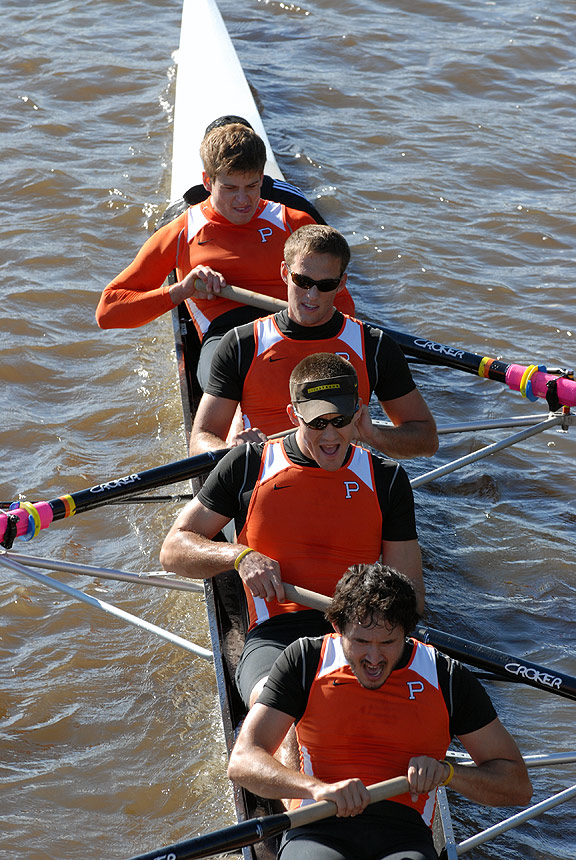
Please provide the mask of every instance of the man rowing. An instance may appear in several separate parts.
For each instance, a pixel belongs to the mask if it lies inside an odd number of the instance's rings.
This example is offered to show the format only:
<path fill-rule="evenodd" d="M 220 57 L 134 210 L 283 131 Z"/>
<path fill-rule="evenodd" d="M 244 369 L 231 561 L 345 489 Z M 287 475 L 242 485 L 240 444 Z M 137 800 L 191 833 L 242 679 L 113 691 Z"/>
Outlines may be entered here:
<path fill-rule="evenodd" d="M 202 343 L 198 375 L 201 385 L 207 381 L 212 350 L 223 333 L 235 325 L 257 318 L 260 312 L 219 296 L 219 292 L 227 283 L 242 286 L 269 296 L 285 298 L 286 288 L 280 274 L 284 243 L 288 235 L 302 225 L 312 223 L 314 219 L 308 213 L 260 198 L 266 155 L 265 143 L 250 127 L 237 123 L 214 128 L 202 141 L 200 152 L 203 165 L 203 182 L 209 193 L 208 199 L 192 207 L 154 233 L 145 243 L 132 263 L 104 289 L 96 313 L 97 324 L 103 328 L 133 328 L 146 324 L 185 301 Z M 353 309 L 351 298 L 347 292 L 341 296 L 343 309 Z M 172 285 L 164 283 L 171 270 L 176 270 L 178 280 Z M 197 290 L 196 280 L 203 282 L 204 290 Z"/>
<path fill-rule="evenodd" d="M 356 368 L 363 405 L 357 425 L 360 441 L 397 459 L 433 454 L 438 446 L 435 422 L 422 396 L 417 389 L 401 349 L 381 331 L 342 313 L 335 306 L 345 290 L 350 251 L 347 241 L 337 230 L 325 225 L 307 225 L 300 228 L 286 240 L 280 274 L 287 288 L 288 308 L 277 313 L 235 328 L 223 337 L 213 355 L 211 372 L 194 421 L 190 443 L 191 455 L 249 441 L 258 441 L 287 428 L 286 401 L 290 372 L 300 359 L 316 352 L 332 352 L 345 356 Z M 368 404 L 373 391 L 393 426 L 375 426 L 371 420 Z M 243 428 L 236 429 L 234 418 L 239 403 L 243 418 Z"/>
<path fill-rule="evenodd" d="M 408 578 L 380 564 L 360 564 L 347 571 L 338 584 L 326 616 L 334 631 L 320 638 L 304 638 L 288 647 L 276 662 L 258 700 L 245 719 L 229 762 L 228 777 L 261 797 L 291 798 L 294 806 L 326 799 L 336 803 L 337 817 L 287 831 L 278 854 L 279 860 L 437 860 L 431 830 L 437 786 L 446 785 L 468 798 L 488 806 L 527 804 L 533 791 L 518 747 L 498 718 L 488 696 L 475 676 L 455 661 L 408 636 L 418 620 L 415 593 Z M 366 786 L 400 775 L 407 776 L 410 792 L 370 806 Z M 294 723 L 302 761 L 299 770 L 286 767 L 273 755 Z M 457 736 L 474 761 L 475 767 L 449 763 L 444 758 L 453 736 Z"/>
<path fill-rule="evenodd" d="M 300 188 L 284 180 L 264 174 L 261 189 L 261 196 L 265 199 L 284 204 L 290 208 L 308 213 L 316 223 L 325 224 L 326 222 L 316 208 L 306 197 Z M 209 197 L 209 192 L 203 184 L 196 184 L 187 190 L 181 199 L 175 202 L 170 208 L 174 207 L 174 214 L 179 214 L 187 206 L 191 206 L 202 202 Z M 252 129 L 251 124 L 243 117 L 236 115 L 224 115 L 214 120 L 207 126 L 204 136 L 208 135 L 213 129 L 236 123 L 243 125 L 248 128 Z"/>
<path fill-rule="evenodd" d="M 235 568 L 243 582 L 249 611 L 249 630 L 237 674 L 237 685 L 247 706 L 255 700 L 276 657 L 291 642 L 303 635 L 322 635 L 329 629 L 322 613 L 286 600 L 284 581 L 331 596 L 338 579 L 351 564 L 359 561 L 370 563 L 380 558 L 404 572 L 415 585 L 420 609 L 424 604 L 424 589 L 411 486 L 404 470 L 394 461 L 386 460 L 353 443 L 361 413 L 356 370 L 346 359 L 326 352 L 303 359 L 291 373 L 289 417 L 297 429 L 284 438 L 234 447 L 215 467 L 197 496 L 180 512 L 160 551 L 163 568 L 184 576 L 207 579 Z M 217 542 L 212 539 L 233 519 L 237 540 L 231 543 Z"/>

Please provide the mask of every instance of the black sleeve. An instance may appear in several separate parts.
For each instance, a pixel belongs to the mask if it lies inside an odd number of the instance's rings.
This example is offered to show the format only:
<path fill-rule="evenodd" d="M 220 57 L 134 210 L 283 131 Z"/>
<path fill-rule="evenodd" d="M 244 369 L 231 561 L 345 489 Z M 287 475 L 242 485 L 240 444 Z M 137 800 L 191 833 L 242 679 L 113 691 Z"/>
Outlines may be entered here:
<path fill-rule="evenodd" d="M 296 210 L 305 212 L 311 216 L 318 224 L 326 224 L 326 222 L 317 210 L 298 187 L 284 181 L 265 175 L 262 186 L 261 193 L 262 198 L 283 204 L 288 207 Z"/>
<path fill-rule="evenodd" d="M 205 393 L 239 402 L 242 400 L 243 381 L 240 377 L 239 370 L 238 351 L 239 347 L 237 329 L 233 328 L 222 337 L 213 356 L 210 368 L 209 380 L 205 388 Z"/>
<path fill-rule="evenodd" d="M 300 720 L 306 709 L 310 688 L 316 673 L 322 647 L 323 637 L 298 639 L 286 648 L 284 652 L 277 658 L 270 672 L 262 692 L 257 701 L 262 704 L 291 715 L 296 723 Z"/>
<path fill-rule="evenodd" d="M 245 518 L 251 493 L 257 478 L 264 443 L 251 443 L 237 446 L 229 451 L 210 473 L 206 481 L 197 495 L 198 500 L 208 509 L 225 517 L 235 520 L 237 532 L 239 532 Z"/>
<path fill-rule="evenodd" d="M 253 359 L 255 348 L 253 322 L 233 328 L 222 337 L 212 359 L 209 379 L 204 392 L 212 395 L 240 402 L 242 398 L 244 382 Z"/>
<path fill-rule="evenodd" d="M 496 718 L 497 714 L 489 696 L 480 682 L 471 671 L 455 660 L 438 652 L 437 661 L 440 685 L 444 696 L 450 717 L 450 728 L 451 736 L 461 736 L 478 730 L 486 726 Z"/>
<path fill-rule="evenodd" d="M 407 361 L 400 347 L 388 336 L 379 330 L 367 325 L 365 332 L 366 354 L 367 366 L 371 385 L 379 401 L 394 400 L 411 392 L 416 387 Z"/>
<path fill-rule="evenodd" d="M 372 459 L 377 493 L 382 513 L 382 539 L 390 541 L 407 541 L 417 539 L 417 534 L 413 493 L 408 476 L 404 469 L 394 461 L 372 454 Z"/>
<path fill-rule="evenodd" d="M 187 190 L 183 195 L 184 201 L 190 206 L 195 205 L 205 200 L 209 197 L 209 193 L 203 184 L 198 184 Z"/>

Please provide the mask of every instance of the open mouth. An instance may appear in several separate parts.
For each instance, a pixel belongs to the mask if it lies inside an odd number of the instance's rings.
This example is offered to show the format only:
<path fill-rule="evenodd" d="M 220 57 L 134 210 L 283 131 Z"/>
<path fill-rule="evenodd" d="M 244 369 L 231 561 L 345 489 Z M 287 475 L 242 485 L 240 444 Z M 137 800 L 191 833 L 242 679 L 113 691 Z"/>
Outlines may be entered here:
<path fill-rule="evenodd" d="M 325 456 L 330 457 L 334 457 L 338 452 L 340 447 L 339 443 L 335 443 L 330 445 L 324 444 L 320 445 L 320 449 Z"/>
<path fill-rule="evenodd" d="M 369 663 L 363 660 L 362 664 L 362 668 L 365 674 L 367 679 L 371 681 L 376 681 L 380 680 L 383 675 L 385 670 L 385 666 L 382 662 L 375 665 Z"/>

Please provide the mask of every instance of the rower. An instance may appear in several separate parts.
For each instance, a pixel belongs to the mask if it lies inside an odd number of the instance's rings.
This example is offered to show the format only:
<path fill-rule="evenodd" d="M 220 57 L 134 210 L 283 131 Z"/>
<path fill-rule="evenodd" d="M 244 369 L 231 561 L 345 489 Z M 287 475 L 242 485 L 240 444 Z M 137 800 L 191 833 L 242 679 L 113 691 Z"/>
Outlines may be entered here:
<path fill-rule="evenodd" d="M 309 213 L 260 198 L 267 151 L 264 142 L 253 130 L 238 122 L 213 128 L 202 141 L 200 153 L 204 169 L 201 177 L 209 198 L 191 207 L 172 221 L 159 228 L 145 243 L 132 263 L 104 289 L 95 315 L 100 328 L 134 328 L 146 324 L 185 301 L 202 344 L 198 372 L 200 385 L 206 384 L 212 351 L 223 333 L 238 324 L 257 318 L 260 312 L 219 296 L 220 290 L 229 282 L 269 296 L 285 299 L 286 287 L 279 273 L 285 238 L 298 227 L 315 221 Z M 341 297 L 342 309 L 353 309 L 352 299 L 346 291 Z M 173 269 L 178 278 L 174 284 L 163 283 Z M 199 291 L 195 284 L 197 279 L 203 282 L 204 291 Z"/>
<path fill-rule="evenodd" d="M 292 209 L 306 212 L 319 224 L 325 224 L 326 222 L 316 208 L 306 197 L 300 188 L 284 180 L 264 174 L 261 189 L 261 196 L 265 199 L 283 204 Z M 163 218 L 168 219 L 173 211 L 173 218 L 187 207 L 203 202 L 209 197 L 209 193 L 203 184 L 196 184 L 186 191 L 181 199 L 172 204 L 165 212 Z M 213 129 L 236 123 L 252 129 L 251 124 L 243 117 L 236 115 L 226 115 L 218 118 L 210 123 L 205 130 L 205 138 Z"/>
<path fill-rule="evenodd" d="M 346 356 L 356 368 L 364 404 L 357 427 L 360 441 L 392 457 L 399 459 L 436 453 L 438 442 L 435 422 L 422 396 L 416 387 L 406 360 L 399 346 L 381 331 L 337 310 L 339 297 L 345 293 L 350 250 L 345 237 L 331 226 L 305 225 L 286 240 L 280 272 L 287 289 L 288 308 L 273 315 L 236 327 L 221 339 L 213 355 L 210 375 L 195 418 L 190 441 L 190 455 L 253 441 L 260 441 L 287 428 L 285 408 L 290 372 L 303 357 L 319 351 L 332 352 Z M 391 427 L 376 427 L 371 420 L 368 404 L 373 391 L 392 423 Z M 233 421 L 239 403 L 244 424 L 237 428 Z"/>
<path fill-rule="evenodd" d="M 352 567 L 339 581 L 326 616 L 334 631 L 320 638 L 304 638 L 290 646 L 277 660 L 260 697 L 245 719 L 230 759 L 228 776 L 260 797 L 292 799 L 291 806 L 298 807 L 309 801 L 334 801 L 338 816 L 287 831 L 277 857 L 283 860 L 438 860 L 431 833 L 437 787 L 444 785 L 477 802 L 493 806 L 527 804 L 533 789 L 516 743 L 499 720 L 489 698 L 479 681 L 456 661 L 409 637 L 418 620 L 415 595 L 409 579 L 379 563 Z M 409 793 L 368 806 L 370 798 L 366 786 L 401 775 L 408 777 Z M 285 767 L 273 754 L 294 723 L 301 755 L 299 768 Z M 444 759 L 452 737 L 457 736 L 474 760 L 476 767 L 454 764 Z"/>
<path fill-rule="evenodd" d="M 320 612 L 286 600 L 283 581 L 313 589 L 330 597 L 341 574 L 355 561 L 373 562 L 381 558 L 406 574 L 415 586 L 420 610 L 424 605 L 424 587 L 412 492 L 406 472 L 397 462 L 386 460 L 352 443 L 362 411 L 357 374 L 352 364 L 340 356 L 324 352 L 302 359 L 290 375 L 289 419 L 297 429 L 283 438 L 234 447 L 216 466 L 197 495 L 181 512 L 163 543 L 160 560 L 165 569 L 185 577 L 210 578 L 235 568 L 243 582 L 248 606 L 249 630 L 235 680 L 245 704 L 250 706 L 260 692 L 274 660 L 287 645 L 302 635 L 322 635 L 330 629 Z M 212 540 L 233 519 L 237 540 L 231 543 Z"/>

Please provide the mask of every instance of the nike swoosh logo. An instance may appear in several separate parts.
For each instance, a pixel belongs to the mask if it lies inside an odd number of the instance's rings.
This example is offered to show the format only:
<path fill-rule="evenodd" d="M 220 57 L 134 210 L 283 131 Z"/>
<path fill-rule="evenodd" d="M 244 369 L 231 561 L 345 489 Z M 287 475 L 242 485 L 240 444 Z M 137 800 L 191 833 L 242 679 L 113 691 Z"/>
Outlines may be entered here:
<path fill-rule="evenodd" d="M 212 240 L 210 239 L 202 241 L 198 241 L 197 245 L 202 245 L 206 244 Z"/>
<path fill-rule="evenodd" d="M 275 362 L 281 360 L 285 360 L 286 357 L 282 357 L 274 358 L 270 357 L 268 360 L 270 361 L 268 362 Z"/>
<path fill-rule="evenodd" d="M 278 490 L 288 488 L 292 486 L 293 485 L 280 485 L 274 484 L 273 488 L 274 490 Z"/>
<path fill-rule="evenodd" d="M 348 684 L 353 683 L 352 681 L 347 681 L 349 682 L 343 681 L 333 680 L 333 686 L 340 686 Z"/>

